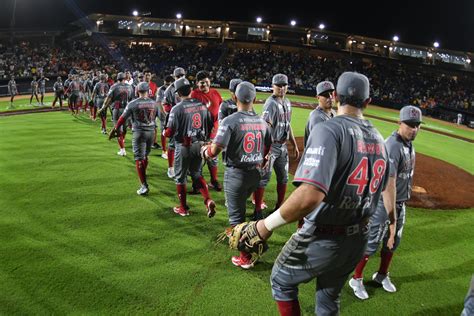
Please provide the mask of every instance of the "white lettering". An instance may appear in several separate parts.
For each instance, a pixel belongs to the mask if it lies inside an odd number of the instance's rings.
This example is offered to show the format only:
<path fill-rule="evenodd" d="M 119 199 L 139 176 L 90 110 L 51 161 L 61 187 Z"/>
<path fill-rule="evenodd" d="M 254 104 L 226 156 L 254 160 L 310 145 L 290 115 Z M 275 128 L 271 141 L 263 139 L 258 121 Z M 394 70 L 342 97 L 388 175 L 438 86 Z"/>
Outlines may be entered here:
<path fill-rule="evenodd" d="M 320 159 L 316 159 L 311 157 L 306 157 L 303 164 L 305 166 L 313 167 L 318 168 L 320 163 Z"/>
<path fill-rule="evenodd" d="M 310 147 L 306 150 L 306 154 L 310 154 L 322 156 L 324 155 L 325 147 L 321 146 L 320 146 L 316 148 L 312 147 Z"/>
<path fill-rule="evenodd" d="M 263 157 L 261 153 L 257 153 L 259 154 L 243 155 L 241 158 L 241 162 L 261 162 L 263 159 Z"/>

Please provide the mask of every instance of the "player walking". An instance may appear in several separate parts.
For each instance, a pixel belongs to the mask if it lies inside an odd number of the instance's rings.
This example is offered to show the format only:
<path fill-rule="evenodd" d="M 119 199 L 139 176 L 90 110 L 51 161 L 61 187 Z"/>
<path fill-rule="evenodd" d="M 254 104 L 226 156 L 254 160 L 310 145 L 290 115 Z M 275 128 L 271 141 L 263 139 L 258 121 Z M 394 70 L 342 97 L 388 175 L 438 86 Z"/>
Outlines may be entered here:
<path fill-rule="evenodd" d="M 175 89 L 182 101 L 175 105 L 171 110 L 165 132 L 165 136 L 175 138 L 175 179 L 180 206 L 174 207 L 173 211 L 180 216 L 185 216 L 189 215 L 189 208 L 186 201 L 186 183 L 188 171 L 191 176 L 194 183 L 198 184 L 198 188 L 204 199 L 204 203 L 207 209 L 207 216 L 212 218 L 215 214 L 215 202 L 210 198 L 207 184 L 201 174 L 201 167 L 202 159 L 200 154 L 200 150 L 203 143 L 208 140 L 211 131 L 213 127 L 213 123 L 211 115 L 206 106 L 199 101 L 191 98 L 191 83 L 185 78 L 180 78 L 174 82 Z"/>
<path fill-rule="evenodd" d="M 59 100 L 60 108 L 62 108 L 63 104 L 63 99 L 65 88 L 64 90 L 64 85 L 60 76 L 58 76 L 56 81 L 53 86 L 53 90 L 55 97 L 53 101 L 52 106 L 54 108 L 57 101 Z"/>
<path fill-rule="evenodd" d="M 233 98 L 237 103 L 238 111 L 221 121 L 217 134 L 212 144 L 202 150 L 207 158 L 216 157 L 222 150 L 226 149 L 224 181 L 224 188 L 230 225 L 233 226 L 245 222 L 246 202 L 250 195 L 257 189 L 261 176 L 261 168 L 264 163 L 264 158 L 272 145 L 271 136 L 265 121 L 253 111 L 253 104 L 256 94 L 255 86 L 248 82 L 243 82 L 238 85 Z M 242 251 L 239 256 L 232 257 L 232 264 L 247 269 L 253 266 L 251 255 Z"/>
<path fill-rule="evenodd" d="M 36 76 L 33 76 L 33 81 L 32 79 L 30 86 L 31 84 L 31 90 L 30 105 L 32 105 L 32 103 L 33 97 L 35 97 L 37 101 L 37 106 L 39 106 L 39 101 L 40 103 L 38 96 L 38 82 Z"/>
<path fill-rule="evenodd" d="M 146 82 L 140 82 L 137 87 L 137 89 L 140 97 L 132 101 L 127 105 L 110 134 L 109 139 L 116 134 L 122 125 L 126 124 L 127 119 L 131 118 L 132 122 L 132 130 L 133 134 L 132 143 L 136 168 L 141 183 L 141 187 L 137 191 L 137 195 L 146 195 L 149 191 L 146 174 L 146 170 L 148 165 L 148 156 L 150 152 L 155 128 L 155 120 L 157 112 L 157 107 L 156 102 L 148 97 L 150 88 L 149 84 Z"/>
<path fill-rule="evenodd" d="M 161 157 L 164 159 L 168 159 L 166 144 L 166 138 L 163 134 L 163 132 L 166 127 L 166 117 L 167 115 L 164 109 L 165 93 L 166 89 L 174 82 L 174 77 L 169 75 L 165 77 L 164 81 L 164 85 L 157 90 L 156 97 L 157 102 L 159 110 L 160 128 L 161 146 L 163 151 Z"/>
<path fill-rule="evenodd" d="M 277 201 L 275 207 L 276 211 L 284 201 L 287 186 L 289 161 L 287 145 L 287 141 L 289 138 L 294 147 L 294 151 L 293 155 L 296 160 L 299 156 L 299 151 L 297 145 L 291 126 L 291 103 L 286 97 L 288 86 L 288 79 L 286 75 L 282 74 L 275 74 L 272 79 L 273 94 L 267 99 L 264 105 L 262 116 L 269 126 L 271 131 L 273 142 L 271 148 L 269 161 L 270 165 L 269 171 L 263 176 L 258 188 L 255 193 L 255 219 L 263 218 L 262 211 L 262 205 L 265 187 L 270 180 L 273 167 L 277 177 Z"/>
<path fill-rule="evenodd" d="M 214 128 L 210 136 L 213 140 L 218 130 L 218 114 L 220 105 L 222 102 L 222 98 L 219 92 L 215 89 L 211 88 L 210 76 L 209 72 L 205 71 L 199 71 L 196 75 L 196 79 L 198 88 L 194 89 L 190 97 L 197 99 L 206 105 L 213 119 L 214 123 Z M 222 189 L 217 177 L 218 169 L 218 159 L 216 155 L 212 160 L 208 160 L 207 163 L 210 175 L 211 175 L 211 184 L 216 191 L 221 191 Z"/>
<path fill-rule="evenodd" d="M 41 96 L 41 105 L 44 105 L 43 100 L 44 102 L 44 96 L 46 92 L 46 81 L 49 81 L 49 78 L 46 78 L 43 73 L 42 73 L 38 81 L 39 92 Z"/>
<path fill-rule="evenodd" d="M 107 74 L 100 74 L 100 81 L 95 84 L 92 94 L 91 98 L 94 103 L 93 109 L 90 110 L 93 112 L 93 120 L 95 120 L 98 109 L 101 109 L 107 96 L 109 90 L 109 86 L 107 82 Z M 99 115 L 101 120 L 101 128 L 102 134 L 106 134 L 106 127 L 107 111 L 101 111 Z"/>
<path fill-rule="evenodd" d="M 390 279 L 388 270 L 394 253 L 400 243 L 405 222 L 405 202 L 410 199 L 415 162 L 415 151 L 412 143 L 416 137 L 422 121 L 422 114 L 420 109 L 413 106 L 406 106 L 401 109 L 399 127 L 385 142 L 390 160 L 390 173 L 387 188 L 378 202 L 376 211 L 370 219 L 370 231 L 367 249 L 364 256 L 357 266 L 349 284 L 354 291 L 355 296 L 363 300 L 369 297 L 363 283 L 363 270 L 370 257 L 377 251 L 378 247 L 382 242 L 381 258 L 379 270 L 372 275 L 372 280 L 382 285 L 383 289 L 388 292 L 396 292 L 396 288 Z"/>
<path fill-rule="evenodd" d="M 13 109 L 14 107 L 13 102 L 14 104 L 14 97 L 18 94 L 18 90 L 16 82 L 14 76 L 12 75 L 10 80 L 8 83 L 8 91 L 11 98 L 10 101 L 9 109 Z"/>

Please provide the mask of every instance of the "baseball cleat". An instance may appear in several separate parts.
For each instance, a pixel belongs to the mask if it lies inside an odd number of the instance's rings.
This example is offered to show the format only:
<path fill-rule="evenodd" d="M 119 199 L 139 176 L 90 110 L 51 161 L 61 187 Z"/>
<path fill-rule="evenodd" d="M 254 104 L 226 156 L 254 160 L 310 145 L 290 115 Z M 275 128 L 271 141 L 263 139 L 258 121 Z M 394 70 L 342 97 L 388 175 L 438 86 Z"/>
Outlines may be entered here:
<path fill-rule="evenodd" d="M 163 152 L 161 156 L 163 159 L 168 159 L 168 156 L 166 152 Z"/>
<path fill-rule="evenodd" d="M 222 191 L 222 187 L 218 181 L 211 181 L 211 184 L 214 189 L 219 192 Z"/>
<path fill-rule="evenodd" d="M 126 153 L 125 149 L 120 149 L 119 153 L 118 151 L 117 154 L 117 155 L 122 156 L 126 156 Z"/>
<path fill-rule="evenodd" d="M 369 298 L 369 296 L 367 292 L 363 283 L 363 278 L 361 278 L 355 279 L 351 277 L 349 282 L 349 286 L 353 289 L 354 293 L 354 295 L 358 298 L 362 300 L 365 300 Z"/>
<path fill-rule="evenodd" d="M 169 169 L 168 167 L 167 176 L 172 179 L 175 177 L 174 168 L 175 167 L 170 167 Z"/>
<path fill-rule="evenodd" d="M 155 143 L 151 146 L 153 149 L 161 149 L 161 146 L 159 144 Z"/>
<path fill-rule="evenodd" d="M 214 217 L 215 213 L 216 213 L 215 209 L 216 207 L 215 203 L 212 199 L 208 199 L 208 200 L 206 204 L 207 212 L 207 216 L 210 218 Z"/>
<path fill-rule="evenodd" d="M 234 265 L 242 268 L 243 269 L 249 269 L 253 267 L 254 265 L 254 264 L 251 260 L 241 256 L 233 256 L 231 260 Z"/>
<path fill-rule="evenodd" d="M 136 190 L 137 194 L 142 196 L 148 194 L 149 192 L 148 186 L 147 185 L 142 185 L 137 191 Z"/>
<path fill-rule="evenodd" d="M 382 285 L 383 289 L 388 292 L 393 293 L 397 291 L 396 287 L 394 285 L 391 281 L 389 275 L 389 273 L 385 274 L 381 274 L 377 272 L 373 274 L 372 279 L 375 282 Z"/>
<path fill-rule="evenodd" d="M 185 216 L 189 216 L 189 214 L 188 210 L 184 209 L 179 206 L 177 206 L 173 208 L 174 213 L 178 214 L 179 215 L 184 217 Z"/>

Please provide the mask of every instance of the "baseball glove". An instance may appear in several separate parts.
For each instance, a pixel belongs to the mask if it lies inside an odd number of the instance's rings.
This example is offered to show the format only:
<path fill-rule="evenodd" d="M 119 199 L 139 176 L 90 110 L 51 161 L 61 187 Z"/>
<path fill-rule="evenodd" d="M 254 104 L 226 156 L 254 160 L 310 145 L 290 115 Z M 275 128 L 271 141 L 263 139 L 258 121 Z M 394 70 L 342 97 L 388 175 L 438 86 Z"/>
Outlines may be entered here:
<path fill-rule="evenodd" d="M 119 136 L 117 131 L 115 127 L 110 131 L 108 138 L 110 141 L 113 138 L 115 138 Z"/>
<path fill-rule="evenodd" d="M 253 263 L 260 258 L 268 249 L 268 245 L 266 241 L 261 238 L 258 233 L 256 225 L 257 225 L 257 221 L 253 221 L 249 222 L 245 222 L 234 226 L 229 236 L 229 248 L 249 253 L 252 257 L 251 259 Z"/>

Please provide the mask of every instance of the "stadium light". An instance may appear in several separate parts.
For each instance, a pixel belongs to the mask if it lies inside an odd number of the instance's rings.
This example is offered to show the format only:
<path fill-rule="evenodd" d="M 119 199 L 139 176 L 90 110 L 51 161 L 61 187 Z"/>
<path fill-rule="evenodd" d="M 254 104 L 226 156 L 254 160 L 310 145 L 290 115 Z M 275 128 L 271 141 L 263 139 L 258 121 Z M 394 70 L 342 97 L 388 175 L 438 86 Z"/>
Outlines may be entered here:
<path fill-rule="evenodd" d="M 262 22 L 262 18 L 261 17 L 257 17 L 256 20 L 257 23 L 261 23 Z"/>
<path fill-rule="evenodd" d="M 296 21 L 295 20 L 291 20 L 290 24 L 292 25 L 290 26 L 295 26 L 296 25 Z"/>
<path fill-rule="evenodd" d="M 325 28 L 325 24 L 321 23 L 320 25 L 319 23 L 319 28 L 320 30 L 324 30 Z"/>
<path fill-rule="evenodd" d="M 471 59 L 467 58 L 466 61 L 467 64 L 470 64 L 471 63 Z"/>
<path fill-rule="evenodd" d="M 437 48 L 440 46 L 439 42 L 435 41 L 433 44 L 434 47 Z"/>
<path fill-rule="evenodd" d="M 138 16 L 138 14 L 139 14 L 137 10 L 135 10 L 132 12 L 133 16 Z"/>
<path fill-rule="evenodd" d="M 182 14 L 181 13 L 177 13 L 176 16 L 177 19 L 181 19 L 182 18 Z"/>
<path fill-rule="evenodd" d="M 398 42 L 399 40 L 399 36 L 395 35 L 393 37 L 393 41 Z"/>

